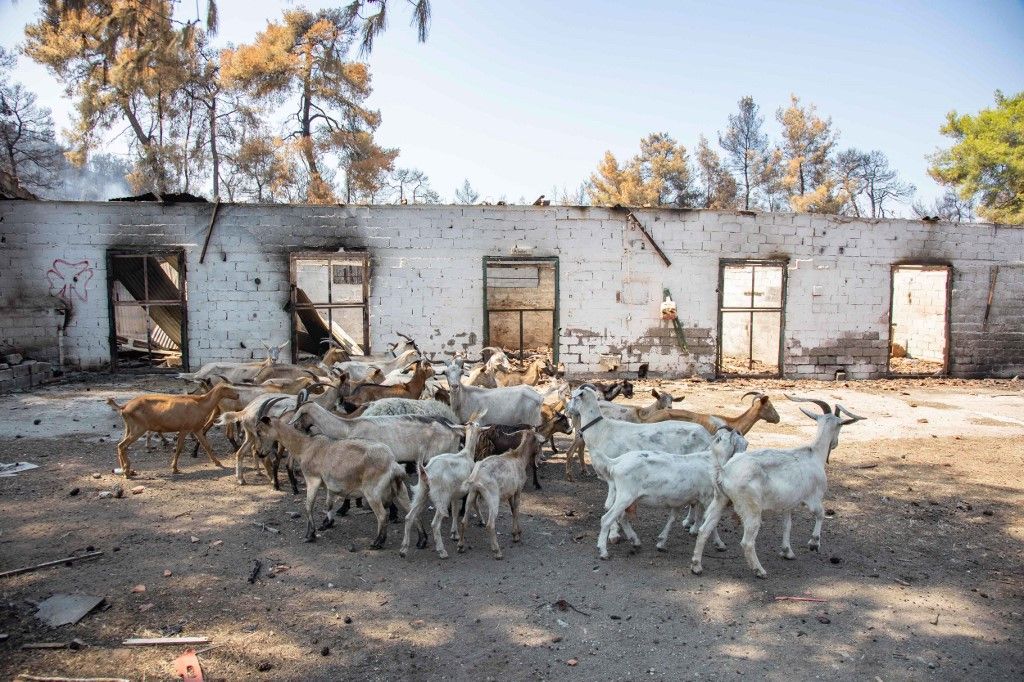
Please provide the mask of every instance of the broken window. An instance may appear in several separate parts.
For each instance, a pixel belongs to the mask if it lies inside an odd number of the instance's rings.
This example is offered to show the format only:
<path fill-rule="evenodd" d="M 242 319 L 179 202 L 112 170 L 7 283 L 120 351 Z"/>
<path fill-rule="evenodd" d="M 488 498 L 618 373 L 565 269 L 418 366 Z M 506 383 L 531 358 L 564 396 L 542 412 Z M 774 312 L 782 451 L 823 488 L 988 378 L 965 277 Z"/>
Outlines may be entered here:
<path fill-rule="evenodd" d="M 948 343 L 948 323 L 947 319 L 950 289 L 950 267 L 945 265 L 899 265 L 892 268 L 892 285 L 889 371 L 897 374 L 932 375 L 945 373 Z"/>
<path fill-rule="evenodd" d="M 292 334 L 295 362 L 322 356 L 328 347 L 328 341 L 354 355 L 369 355 L 369 254 L 364 252 L 344 253 L 304 252 L 291 255 L 290 277 L 292 296 Z"/>
<path fill-rule="evenodd" d="M 108 290 L 111 309 L 111 369 L 148 369 L 187 368 L 186 308 L 184 252 L 179 250 L 168 252 L 136 252 L 112 251 L 108 253 Z"/>
<path fill-rule="evenodd" d="M 719 375 L 748 376 L 781 376 L 781 365 L 786 278 L 786 263 L 781 261 L 723 261 L 720 266 L 720 301 L 717 370 Z"/>
<path fill-rule="evenodd" d="M 557 362 L 557 324 L 558 258 L 516 258 L 484 257 L 485 320 L 484 345 L 500 347 L 511 357 L 525 358 L 532 354 L 546 354 Z"/>

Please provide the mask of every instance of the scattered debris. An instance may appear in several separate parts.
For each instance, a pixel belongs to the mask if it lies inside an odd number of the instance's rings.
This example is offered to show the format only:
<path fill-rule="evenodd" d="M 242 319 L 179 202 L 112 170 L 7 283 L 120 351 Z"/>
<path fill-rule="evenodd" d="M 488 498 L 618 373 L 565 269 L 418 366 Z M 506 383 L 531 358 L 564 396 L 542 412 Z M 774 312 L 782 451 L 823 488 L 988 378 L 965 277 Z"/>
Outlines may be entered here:
<path fill-rule="evenodd" d="M 99 500 L 100 499 L 109 499 L 114 497 L 114 493 L 113 493 L 109 491 L 100 491 L 98 495 Z"/>
<path fill-rule="evenodd" d="M 204 678 L 202 668 L 194 649 L 189 648 L 174 661 L 175 674 L 185 682 L 203 682 Z"/>
<path fill-rule="evenodd" d="M 68 494 L 73 497 L 78 495 L 80 493 L 80 489 L 79 487 L 75 487 L 70 490 Z"/>
<path fill-rule="evenodd" d="M 153 603 L 147 603 L 140 605 L 138 610 L 141 612 L 145 612 L 153 608 L 156 605 Z"/>
<path fill-rule="evenodd" d="M 137 485 L 131 489 L 131 494 L 136 495 L 140 494 L 146 490 L 144 485 Z"/>
<path fill-rule="evenodd" d="M 193 536 L 190 537 L 190 541 L 193 543 L 198 543 L 200 540 L 201 539 L 197 537 L 193 535 Z"/>
<path fill-rule="evenodd" d="M 266 531 L 271 532 L 278 535 L 281 531 L 278 529 L 268 525 L 269 524 L 258 522 L 252 522 L 254 526 L 258 527 Z"/>
<path fill-rule="evenodd" d="M 36 617 L 53 627 L 76 623 L 104 601 L 104 597 L 80 594 L 55 594 L 39 604 Z"/>
<path fill-rule="evenodd" d="M 160 637 L 158 638 L 128 638 L 121 643 L 125 646 L 174 645 L 203 644 L 210 642 L 208 637 Z"/>
<path fill-rule="evenodd" d="M 14 678 L 17 680 L 29 680 L 32 682 L 132 682 L 122 677 L 55 677 L 51 675 L 27 675 L 23 673 Z"/>
<path fill-rule="evenodd" d="M 167 569 L 166 568 L 163 572 L 163 576 L 166 577 L 170 577 L 173 575 L 171 570 Z"/>
<path fill-rule="evenodd" d="M 832 622 L 831 621 L 827 616 L 823 615 L 818 615 L 816 618 L 819 623 L 825 624 L 829 624 Z"/>
<path fill-rule="evenodd" d="M 574 658 L 570 658 L 566 662 L 568 666 L 573 667 L 577 666 L 579 662 L 578 659 Z"/>
<path fill-rule="evenodd" d="M 326 646 L 322 647 L 322 648 L 320 652 L 322 656 L 329 656 L 330 652 L 330 648 Z"/>
<path fill-rule="evenodd" d="M 936 613 L 935 617 L 931 622 L 932 625 L 936 625 L 937 627 L 939 620 L 939 615 L 940 614 Z"/>
<path fill-rule="evenodd" d="M 793 601 L 804 602 L 827 603 L 826 599 L 810 597 L 790 596 L 775 596 L 774 601 Z"/>
<path fill-rule="evenodd" d="M 549 604 L 543 604 L 540 606 L 548 606 L 562 612 L 566 612 L 570 609 L 585 616 L 590 616 L 591 614 L 581 611 L 564 599 L 560 599 Z"/>
<path fill-rule="evenodd" d="M 33 643 L 26 643 L 21 646 L 21 650 L 46 649 L 64 649 L 68 647 L 68 644 L 63 642 L 35 642 Z"/>
<path fill-rule="evenodd" d="M 0 477 L 11 477 L 15 476 L 19 473 L 33 469 L 38 468 L 38 465 L 28 462 L 16 462 L 12 463 L 0 463 Z"/>
<path fill-rule="evenodd" d="M 31 566 L 10 570 L 0 573 L 0 578 L 6 577 L 23 573 L 34 571 L 43 568 L 63 564 L 69 564 L 74 561 L 85 560 L 94 558 L 103 554 L 103 551 L 94 551 L 83 555 L 67 557 L 62 559 L 54 560 Z"/>
<path fill-rule="evenodd" d="M 145 593 L 146 591 L 146 586 L 143 584 L 139 584 L 135 586 L 131 589 L 132 594 L 133 593 Z"/>
<path fill-rule="evenodd" d="M 217 547 L 223 544 L 223 540 L 216 540 L 211 542 L 209 546 L 212 547 Z"/>
<path fill-rule="evenodd" d="M 250 575 L 246 581 L 253 585 L 258 578 L 262 567 L 262 563 L 257 559 L 253 559 L 253 567 Z"/>
<path fill-rule="evenodd" d="M 269 577 L 273 577 L 290 569 L 290 565 L 279 564 L 274 566 L 269 570 L 267 574 Z"/>

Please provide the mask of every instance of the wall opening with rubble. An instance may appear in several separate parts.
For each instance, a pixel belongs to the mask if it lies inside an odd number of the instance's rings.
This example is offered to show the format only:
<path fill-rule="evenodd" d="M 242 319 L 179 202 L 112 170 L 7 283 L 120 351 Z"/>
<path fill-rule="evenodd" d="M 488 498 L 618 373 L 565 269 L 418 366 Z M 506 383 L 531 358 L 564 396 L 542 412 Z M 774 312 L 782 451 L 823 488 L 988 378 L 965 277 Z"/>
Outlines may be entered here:
<path fill-rule="evenodd" d="M 890 350 L 890 372 L 902 374 L 929 374 L 942 373 L 945 369 L 945 355 L 947 339 L 947 297 L 950 272 L 948 267 L 943 265 L 898 265 L 893 268 L 892 277 L 891 345 Z"/>
<path fill-rule="evenodd" d="M 732 349 L 733 335 L 728 326 L 720 333 L 722 264 L 738 260 L 784 262 L 785 294 L 780 326 L 775 321 L 735 332 L 766 363 L 777 345 L 772 330 L 781 329 L 781 375 L 829 379 L 842 371 L 850 379 L 887 376 L 889 363 L 892 267 L 904 263 L 944 263 L 951 267 L 947 372 L 954 376 L 1010 376 L 1024 372 L 1024 229 L 1000 225 L 939 223 L 910 220 L 862 220 L 818 215 L 634 208 L 633 212 L 663 252 L 662 257 L 622 210 L 596 207 L 220 205 L 202 262 L 213 206 L 208 204 L 102 203 L 0 201 L 0 354 L 18 352 L 31 359 L 85 369 L 109 368 L 112 358 L 108 252 L 181 251 L 186 279 L 181 352 L 192 369 L 206 362 L 263 358 L 263 344 L 290 343 L 300 359 L 321 352 L 321 337 L 338 327 L 356 344 L 381 354 L 400 332 L 412 336 L 426 353 L 440 360 L 462 351 L 475 356 L 498 321 L 491 321 L 484 300 L 500 301 L 500 287 L 485 286 L 485 259 L 522 258 L 557 264 L 557 280 L 540 268 L 535 286 L 505 289 L 555 295 L 552 337 L 560 359 L 572 374 L 629 375 L 646 362 L 653 374 L 716 376 L 720 343 Z M 291 255 L 305 251 L 344 259 L 318 271 L 322 276 L 298 289 Z M 659 314 L 665 289 L 676 302 L 681 333 Z M 527 343 L 539 345 L 548 332 L 547 321 Z M 366 258 L 365 285 L 359 265 L 350 258 Z"/>

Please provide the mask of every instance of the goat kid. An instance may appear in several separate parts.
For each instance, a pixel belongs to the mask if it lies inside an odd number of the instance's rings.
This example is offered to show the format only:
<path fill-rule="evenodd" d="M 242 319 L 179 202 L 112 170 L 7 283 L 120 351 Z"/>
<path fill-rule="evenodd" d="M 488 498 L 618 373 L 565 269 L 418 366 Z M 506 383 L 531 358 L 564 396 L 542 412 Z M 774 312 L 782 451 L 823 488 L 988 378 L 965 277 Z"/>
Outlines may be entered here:
<path fill-rule="evenodd" d="M 477 421 L 472 420 L 465 426 L 465 445 L 459 452 L 437 455 L 424 465 L 418 463 L 419 482 L 414 493 L 411 508 L 406 517 L 403 542 L 400 551 L 400 556 L 405 557 L 409 548 L 411 527 L 425 509 L 428 501 L 434 506 L 435 512 L 431 525 L 436 551 L 441 559 L 448 558 L 441 531 L 442 521 L 450 515 L 452 520 L 451 533 L 455 535 L 458 516 L 458 506 L 465 496 L 462 486 L 472 473 L 481 427 Z"/>
<path fill-rule="evenodd" d="M 465 551 L 465 534 L 469 510 L 474 508 L 478 497 L 483 498 L 487 509 L 486 527 L 489 533 L 494 558 L 499 560 L 504 557 L 496 536 L 496 522 L 501 502 L 508 501 L 512 516 L 512 542 L 520 542 L 522 533 L 519 521 L 519 509 L 522 490 L 527 478 L 526 470 L 530 462 L 536 459 L 544 439 L 532 431 L 523 431 L 520 443 L 516 449 L 497 456 L 489 457 L 475 464 L 462 489 L 466 492 L 465 511 L 460 519 L 458 547 L 459 554 Z"/>
<path fill-rule="evenodd" d="M 717 462 L 727 461 L 736 453 L 746 449 L 747 442 L 740 433 L 723 425 L 714 436 L 709 450 L 687 455 L 680 455 L 647 450 L 627 452 L 616 459 L 607 467 L 608 481 L 614 485 L 615 494 L 611 506 L 602 518 L 601 528 L 597 543 L 600 559 L 608 559 L 608 538 L 612 528 L 639 505 L 669 509 L 669 518 L 655 545 L 659 551 L 664 551 L 674 522 L 683 509 L 691 505 L 701 504 L 707 506 L 714 501 Z M 623 526 L 634 548 L 641 547 L 641 541 L 629 526 Z M 726 549 L 715 528 L 711 535 L 718 550 Z"/>

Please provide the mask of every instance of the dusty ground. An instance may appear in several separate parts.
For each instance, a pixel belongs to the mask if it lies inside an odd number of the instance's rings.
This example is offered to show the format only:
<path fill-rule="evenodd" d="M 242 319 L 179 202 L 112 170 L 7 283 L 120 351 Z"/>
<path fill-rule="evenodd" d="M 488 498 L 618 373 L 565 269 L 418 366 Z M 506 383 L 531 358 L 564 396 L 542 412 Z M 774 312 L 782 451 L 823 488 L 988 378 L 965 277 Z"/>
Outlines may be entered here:
<path fill-rule="evenodd" d="M 736 412 L 740 394 L 754 386 L 769 390 L 783 419 L 778 426 L 760 424 L 750 433 L 751 447 L 797 443 L 809 438 L 814 425 L 780 395 L 790 389 L 841 402 L 870 419 L 846 429 L 830 463 L 822 554 L 802 549 L 812 523 L 805 513 L 795 519 L 795 562 L 778 558 L 779 522 L 771 517 L 761 531 L 759 551 L 770 578 L 756 581 L 742 560 L 734 520 L 723 521 L 724 554 L 709 549 L 700 578 L 687 571 L 692 539 L 677 532 L 665 554 L 652 548 L 664 514 L 642 509 L 643 551 L 633 557 L 619 544 L 608 562 L 598 562 L 594 545 L 605 487 L 593 479 L 564 483 L 561 456 L 542 466 L 544 491 L 526 493 L 523 544 L 509 544 L 507 512 L 499 519 L 506 559 L 492 560 L 481 528 L 470 528 L 471 551 L 443 562 L 427 549 L 399 559 L 400 526 L 392 526 L 386 549 L 371 552 L 372 518 L 357 510 L 311 545 L 301 543 L 302 523 L 287 514 L 300 509 L 300 498 L 273 490 L 249 470 L 250 486 L 237 487 L 230 472 L 184 456 L 181 476 L 169 475 L 170 448 L 132 451 L 144 493 L 102 501 L 96 495 L 120 483 L 111 473 L 118 422 L 101 399 L 175 385 L 165 378 L 115 382 L 94 379 L 0 399 L 0 461 L 29 460 L 41 468 L 0 480 L 0 571 L 70 555 L 91 546 L 105 553 L 96 560 L 0 579 L 0 678 L 9 679 L 20 673 L 174 679 L 171 663 L 182 648 L 127 648 L 119 645 L 127 636 L 207 635 L 216 648 L 200 654 L 208 679 L 639 679 L 699 679 L 722 675 L 777 679 L 1021 679 L 1024 674 L 1024 478 L 1022 382 L 944 380 L 852 383 L 784 382 L 679 383 L 670 387 L 691 406 Z M 109 608 L 53 631 L 35 619 L 33 604 L 61 591 L 104 595 Z M 22 643 L 76 639 L 90 645 L 80 651 L 22 651 Z M 247 582 L 255 558 L 265 567 L 255 585 Z M 777 601 L 777 596 L 824 598 L 824 603 Z M 228 443 L 218 434 L 212 442 L 227 460 Z M 252 522 L 270 523 L 282 533 L 267 532 Z M 273 578 L 266 574 L 274 566 L 289 567 Z M 573 609 L 550 607 L 563 598 Z"/>

